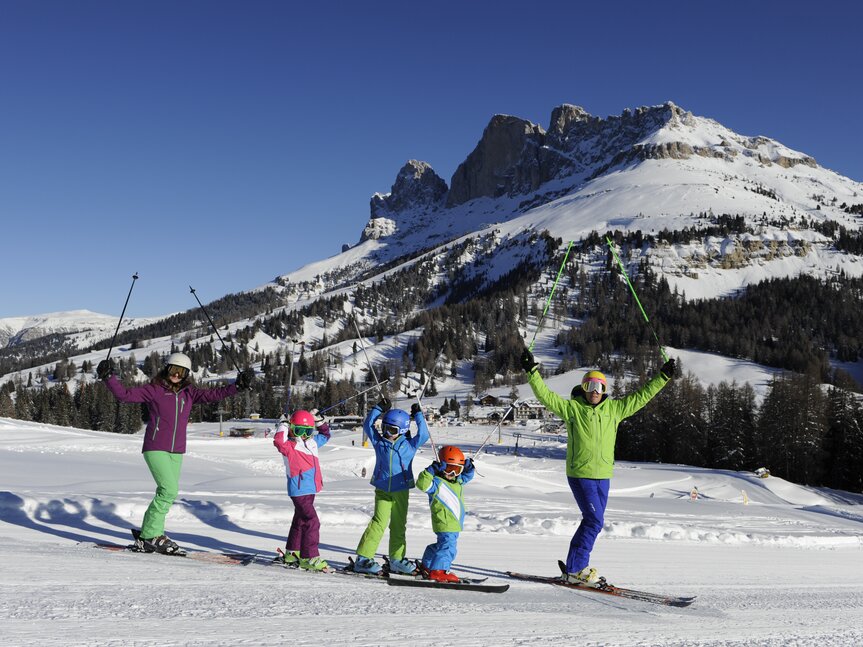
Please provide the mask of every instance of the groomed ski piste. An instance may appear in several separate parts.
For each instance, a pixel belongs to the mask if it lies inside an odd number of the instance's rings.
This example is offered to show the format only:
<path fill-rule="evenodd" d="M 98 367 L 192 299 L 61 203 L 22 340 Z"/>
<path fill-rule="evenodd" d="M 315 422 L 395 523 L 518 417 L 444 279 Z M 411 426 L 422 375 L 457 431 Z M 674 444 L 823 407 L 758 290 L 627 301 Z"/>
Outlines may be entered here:
<path fill-rule="evenodd" d="M 152 495 L 153 485 L 141 455 L 141 435 L 120 435 L 0 419 L 0 645 L 437 645 L 442 646 L 499 645 L 814 646 L 863 644 L 863 496 L 795 485 L 776 477 L 660 464 L 618 463 L 604 527 L 593 555 L 593 564 L 612 584 L 651 592 L 698 597 L 691 607 L 678 609 L 505 578 L 506 570 L 554 576 L 580 517 L 564 478 L 562 438 L 522 427 L 504 427 L 477 459 L 478 476 L 464 489 L 468 513 L 453 571 L 511 585 L 505 594 L 392 587 L 380 580 L 269 567 L 262 564 L 222 565 L 175 557 L 94 550 L 88 543 L 127 544 Z M 255 438 L 218 436 L 218 423 L 192 425 L 178 500 L 168 517 L 168 534 L 187 550 L 253 553 L 268 560 L 283 543 L 292 515 L 281 458 L 260 425 Z M 335 566 L 347 563 L 371 514 L 374 493 L 362 471 L 371 472 L 374 457 L 355 430 L 334 430 L 332 441 L 321 450 L 325 489 L 315 498 L 321 521 L 321 554 Z M 408 555 L 417 558 L 433 539 L 426 495 L 411 493 L 408 533 Z M 453 443 L 472 453 L 492 429 L 484 426 L 430 427 L 436 444 Z M 427 444 L 414 462 L 415 473 L 433 460 Z M 513 432 L 521 433 L 517 456 Z"/>

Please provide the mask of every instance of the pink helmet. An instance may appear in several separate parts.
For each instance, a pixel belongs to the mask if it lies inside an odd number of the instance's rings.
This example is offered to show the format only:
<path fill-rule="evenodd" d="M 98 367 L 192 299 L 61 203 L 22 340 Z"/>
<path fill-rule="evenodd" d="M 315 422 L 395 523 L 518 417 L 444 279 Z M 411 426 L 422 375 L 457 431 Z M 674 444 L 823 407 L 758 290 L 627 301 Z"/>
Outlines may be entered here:
<path fill-rule="evenodd" d="M 290 418 L 290 429 L 292 434 L 303 437 L 312 435 L 315 427 L 315 420 L 314 415 L 307 411 L 303 410 L 298 410 L 293 413 Z"/>

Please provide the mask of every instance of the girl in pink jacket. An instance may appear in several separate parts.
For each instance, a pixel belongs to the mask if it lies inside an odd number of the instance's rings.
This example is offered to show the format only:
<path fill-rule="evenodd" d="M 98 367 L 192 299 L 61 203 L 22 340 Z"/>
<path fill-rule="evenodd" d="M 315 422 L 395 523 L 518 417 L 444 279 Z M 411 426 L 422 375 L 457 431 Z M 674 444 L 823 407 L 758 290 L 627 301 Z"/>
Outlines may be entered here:
<path fill-rule="evenodd" d="M 319 556 L 319 538 L 320 522 L 314 506 L 315 495 L 321 490 L 323 483 L 317 449 L 330 440 L 329 426 L 322 417 L 316 417 L 317 409 L 311 411 L 299 410 L 293 413 L 288 421 L 281 422 L 274 437 L 274 445 L 283 456 L 286 469 L 288 493 L 294 505 L 294 515 L 286 543 L 286 549 L 282 558 L 286 565 L 316 571 L 328 570 L 328 563 Z"/>

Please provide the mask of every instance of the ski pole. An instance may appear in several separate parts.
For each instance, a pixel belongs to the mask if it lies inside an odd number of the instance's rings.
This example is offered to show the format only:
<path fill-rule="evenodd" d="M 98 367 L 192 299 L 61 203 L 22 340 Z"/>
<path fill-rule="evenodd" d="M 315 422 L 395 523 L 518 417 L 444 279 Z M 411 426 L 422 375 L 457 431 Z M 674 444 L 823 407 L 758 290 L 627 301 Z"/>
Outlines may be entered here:
<path fill-rule="evenodd" d="M 421 413 L 422 411 L 422 398 L 429 383 L 431 382 L 437 362 L 437 355 L 433 356 L 434 361 L 428 378 L 423 386 L 422 391 L 415 394 Z M 437 449 L 429 428 L 429 439 L 433 453 L 437 458 Z"/>
<path fill-rule="evenodd" d="M 666 362 L 669 359 L 643 307 L 629 278 L 622 262 L 615 250 L 610 237 L 606 236 L 607 243 L 618 264 L 625 279 L 645 320 L 653 335 L 659 347 L 661 355 Z"/>
<path fill-rule="evenodd" d="M 375 373 L 371 362 L 367 353 L 364 341 L 362 336 L 359 330 L 356 318 L 354 315 L 353 320 L 354 326 L 360 341 L 361 347 L 368 363 L 369 369 L 378 388 L 382 397 L 386 397 L 380 383 Z"/>
<path fill-rule="evenodd" d="M 496 430 L 502 425 L 503 421 L 505 421 L 510 412 L 514 409 L 518 401 L 519 400 L 515 400 L 510 406 L 498 423 L 487 436 L 483 442 L 477 450 L 473 453 L 472 460 L 477 456 L 487 443 Z"/>
<path fill-rule="evenodd" d="M 207 311 L 196 294 L 196 290 L 189 285 L 191 294 L 192 293 L 217 336 L 221 343 L 224 350 L 231 360 L 238 373 L 242 372 L 233 354 L 232 354 L 222 338 L 217 328 L 210 317 Z"/>
<path fill-rule="evenodd" d="M 113 336 L 111 342 L 108 353 L 105 359 L 107 360 L 109 359 L 121 324 L 136 280 L 139 278 L 137 272 L 132 275 L 132 283 L 125 302 L 116 328 Z"/>
<path fill-rule="evenodd" d="M 287 390 L 287 396 L 283 412 L 288 415 L 290 408 L 290 402 L 292 387 L 292 377 L 294 362 L 295 345 L 301 340 L 292 339 L 292 346 L 290 356 L 290 361 L 288 382 L 286 392 Z M 304 341 L 302 341 L 300 346 L 304 346 Z"/>
<path fill-rule="evenodd" d="M 536 337 L 541 327 L 543 321 L 549 308 L 552 298 L 559 280 L 564 268 L 574 241 L 570 241 L 563 260 L 560 267 L 550 293 L 547 299 L 545 306 L 530 344 L 527 349 L 532 352 Z"/>
<path fill-rule="evenodd" d="M 369 391 L 379 388 L 378 386 L 374 386 L 359 392 L 332 405 L 318 412 L 322 414 L 334 408 L 366 393 Z M 380 384 L 385 384 L 390 381 L 389 377 Z"/>

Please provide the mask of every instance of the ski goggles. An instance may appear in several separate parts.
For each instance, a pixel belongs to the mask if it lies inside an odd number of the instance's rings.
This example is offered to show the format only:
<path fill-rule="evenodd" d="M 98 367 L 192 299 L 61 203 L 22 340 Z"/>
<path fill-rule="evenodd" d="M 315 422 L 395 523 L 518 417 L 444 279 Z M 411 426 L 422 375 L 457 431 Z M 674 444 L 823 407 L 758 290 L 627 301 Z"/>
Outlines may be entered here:
<path fill-rule="evenodd" d="M 305 425 L 297 425 L 291 424 L 291 431 L 295 436 L 303 438 L 310 437 L 314 431 L 314 427 Z"/>
<path fill-rule="evenodd" d="M 452 464 L 443 464 L 442 471 L 445 477 L 449 479 L 454 479 L 463 473 L 464 465 Z"/>
<path fill-rule="evenodd" d="M 389 437 L 395 437 L 403 433 L 401 429 L 398 425 L 387 423 L 382 423 L 382 430 L 383 434 Z"/>
<path fill-rule="evenodd" d="M 602 394 L 606 392 L 606 384 L 598 379 L 591 379 L 582 383 L 582 389 L 587 393 L 595 392 Z"/>
<path fill-rule="evenodd" d="M 182 378 L 186 377 L 187 372 L 187 368 L 175 365 L 168 365 L 167 372 L 169 376 L 176 376 Z"/>

